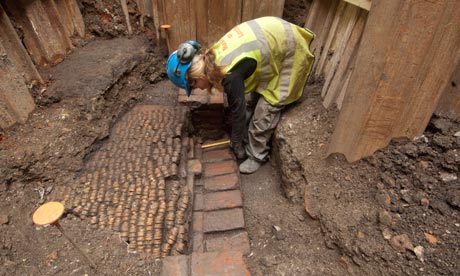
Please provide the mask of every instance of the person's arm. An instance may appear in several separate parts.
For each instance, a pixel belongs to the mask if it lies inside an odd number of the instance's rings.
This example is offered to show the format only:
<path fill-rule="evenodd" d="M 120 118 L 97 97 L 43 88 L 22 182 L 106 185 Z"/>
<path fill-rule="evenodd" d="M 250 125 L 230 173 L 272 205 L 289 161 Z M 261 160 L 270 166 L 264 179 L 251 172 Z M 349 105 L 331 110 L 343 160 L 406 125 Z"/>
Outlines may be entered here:
<path fill-rule="evenodd" d="M 244 133 L 246 130 L 245 107 L 246 109 L 245 96 L 245 89 L 244 80 L 253 74 L 257 66 L 256 60 L 249 58 L 245 58 L 240 61 L 231 69 L 229 74 L 223 79 L 222 84 L 227 95 L 228 102 L 231 113 L 232 122 L 231 123 L 232 128 L 231 139 L 232 146 L 235 151 L 238 146 L 243 147 L 243 143 Z"/>

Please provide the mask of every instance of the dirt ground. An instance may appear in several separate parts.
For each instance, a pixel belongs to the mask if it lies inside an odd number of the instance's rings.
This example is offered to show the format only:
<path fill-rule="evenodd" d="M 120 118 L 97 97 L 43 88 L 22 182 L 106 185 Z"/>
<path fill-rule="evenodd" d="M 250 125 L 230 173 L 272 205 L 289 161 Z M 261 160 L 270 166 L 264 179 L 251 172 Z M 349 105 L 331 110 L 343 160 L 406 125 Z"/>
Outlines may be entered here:
<path fill-rule="evenodd" d="M 403 140 L 395 141 L 369 158 L 350 164 L 339 155 L 324 156 L 337 114 L 335 110 L 325 110 L 320 103 L 320 83 L 308 85 L 303 100 L 287 109 L 275 135 L 272 159 L 255 174 L 241 176 L 246 225 L 251 243 L 251 252 L 246 258 L 252 275 L 460 275 L 458 260 L 460 255 L 460 123 L 442 118 L 433 118 L 423 136 L 413 141 Z M 136 16 L 132 16 L 136 39 L 125 40 L 124 20 L 119 6 L 108 1 L 82 0 L 80 3 L 88 30 L 86 39 L 76 41 L 80 47 L 66 59 L 69 68 L 58 72 L 50 70 L 40 72 L 50 82 L 46 92 L 35 86 L 31 89 L 38 105 L 28 122 L 0 131 L 0 275 L 159 275 L 161 261 L 128 252 L 116 233 L 108 230 L 94 230 L 87 222 L 69 212 L 61 221 L 61 225 L 98 267 L 97 272 L 92 271 L 72 246 L 55 227 L 35 227 L 30 216 L 39 205 L 55 196 L 61 185 L 71 179 L 82 167 L 87 157 L 108 137 L 111 128 L 121 116 L 136 104 L 143 103 L 166 105 L 176 105 L 177 94 L 163 95 L 165 89 L 174 90 L 164 74 L 165 49 L 154 47 L 149 29 L 141 30 L 136 26 Z M 151 45 L 128 62 L 120 61 L 126 67 L 107 90 L 104 81 L 117 75 L 105 76 L 72 56 L 83 54 L 85 47 L 95 47 L 90 51 L 96 57 L 115 47 L 109 43 L 93 44 L 88 42 L 117 38 L 120 45 L 139 49 L 138 45 Z M 101 87 L 78 96 L 64 86 L 57 90 L 59 81 L 75 77 L 75 68 L 102 77 L 91 79 L 93 87 Z M 286 1 L 285 18 L 296 23 L 304 22 L 308 1 Z"/>

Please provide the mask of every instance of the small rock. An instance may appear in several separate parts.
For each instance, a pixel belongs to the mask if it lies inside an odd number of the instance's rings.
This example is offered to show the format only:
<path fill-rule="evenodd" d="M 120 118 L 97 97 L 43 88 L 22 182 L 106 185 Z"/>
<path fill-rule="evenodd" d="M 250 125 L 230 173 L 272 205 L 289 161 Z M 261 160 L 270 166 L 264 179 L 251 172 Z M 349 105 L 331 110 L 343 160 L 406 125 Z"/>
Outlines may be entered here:
<path fill-rule="evenodd" d="M 448 131 L 453 125 L 453 124 L 449 119 L 443 118 L 433 118 L 430 123 L 430 127 L 431 126 L 445 134 L 449 132 Z"/>
<path fill-rule="evenodd" d="M 417 157 L 418 153 L 417 155 L 418 150 L 417 146 L 411 143 L 407 143 L 409 144 L 404 145 L 401 149 L 402 152 L 409 156 L 413 157 Z"/>
<path fill-rule="evenodd" d="M 423 206 L 428 206 L 429 204 L 429 200 L 427 198 L 423 198 L 420 200 L 420 204 Z"/>
<path fill-rule="evenodd" d="M 430 234 L 425 232 L 424 234 L 428 242 L 435 245 L 437 244 L 438 240 L 434 235 Z"/>
<path fill-rule="evenodd" d="M 383 228 L 382 234 L 385 240 L 390 240 L 392 236 L 391 230 L 387 228 L 385 228 L 384 230 Z"/>
<path fill-rule="evenodd" d="M 260 261 L 263 266 L 267 267 L 271 267 L 278 264 L 280 262 L 278 261 L 277 261 L 275 257 L 271 256 L 265 256 L 267 257 L 263 257 Z"/>
<path fill-rule="evenodd" d="M 421 246 L 416 246 L 413 250 L 413 251 L 417 257 L 421 262 L 424 262 L 424 253 L 425 251 L 423 247 Z"/>
<path fill-rule="evenodd" d="M 460 189 L 456 189 L 458 190 L 450 191 L 449 192 L 446 200 L 448 204 L 454 207 L 460 208 Z"/>
<path fill-rule="evenodd" d="M 456 137 L 460 137 L 460 131 L 458 131 L 453 135 Z"/>
<path fill-rule="evenodd" d="M 392 218 L 389 212 L 385 211 L 387 210 L 380 209 L 378 214 L 379 222 L 383 225 L 390 226 L 392 222 Z"/>
<path fill-rule="evenodd" d="M 390 239 L 390 245 L 396 250 L 401 253 L 405 252 L 406 249 L 413 250 L 413 246 L 412 243 L 406 233 L 401 235 L 395 236 Z"/>
<path fill-rule="evenodd" d="M 1 214 L 0 217 L 0 225 L 7 224 L 9 223 L 9 217 L 10 216 Z"/>
<path fill-rule="evenodd" d="M 401 196 L 402 199 L 406 202 L 410 204 L 413 203 L 412 197 L 410 193 L 411 193 L 410 190 L 405 189 L 401 189 L 403 190 L 400 190 Z"/>
<path fill-rule="evenodd" d="M 274 225 L 273 227 L 274 231 L 273 230 L 276 239 L 279 240 L 284 240 L 286 237 L 285 231 L 284 231 L 278 226 Z"/>
<path fill-rule="evenodd" d="M 388 175 L 384 173 L 382 173 L 381 178 L 383 182 L 391 187 L 395 187 L 396 182 L 393 178 Z"/>
<path fill-rule="evenodd" d="M 391 203 L 391 199 L 389 195 L 386 191 L 381 191 L 376 194 L 376 199 L 379 204 L 383 207 L 389 207 Z"/>
<path fill-rule="evenodd" d="M 429 166 L 430 163 L 427 161 L 421 160 L 423 161 L 419 161 L 416 165 L 416 167 L 422 170 L 426 170 Z"/>
<path fill-rule="evenodd" d="M 458 179 L 458 177 L 454 174 L 442 172 L 440 174 L 441 179 L 445 182 L 449 182 L 454 181 Z"/>
<path fill-rule="evenodd" d="M 295 212 L 295 214 L 296 218 L 300 221 L 304 221 L 305 219 L 305 218 L 302 213 L 298 212 Z"/>

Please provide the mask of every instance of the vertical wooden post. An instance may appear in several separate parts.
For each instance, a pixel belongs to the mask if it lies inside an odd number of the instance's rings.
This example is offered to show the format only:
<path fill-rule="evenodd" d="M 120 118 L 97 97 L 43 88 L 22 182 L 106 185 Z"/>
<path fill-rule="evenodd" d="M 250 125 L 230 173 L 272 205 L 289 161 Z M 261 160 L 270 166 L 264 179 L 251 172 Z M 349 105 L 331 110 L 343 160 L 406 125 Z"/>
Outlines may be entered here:
<path fill-rule="evenodd" d="M 33 110 L 35 108 L 35 104 L 30 94 L 21 74 L 10 60 L 6 51 L 1 41 L 0 42 L 0 128 L 6 128 L 17 122 L 23 123 L 27 120 L 28 116 Z"/>
<path fill-rule="evenodd" d="M 6 13 L 0 4 L 0 41 L 8 54 L 10 59 L 19 71 L 23 72 L 25 81 L 30 82 L 33 80 L 36 80 L 42 83 L 43 81 L 40 75 L 27 52 L 16 33 Z"/>
<path fill-rule="evenodd" d="M 457 65 L 460 55 L 460 33 L 457 28 L 460 24 L 460 2 L 456 0 L 432 1 L 404 0 L 374 0 L 372 5 L 353 73 L 350 79 L 339 117 L 329 147 L 329 153 L 343 153 L 349 161 L 356 161 L 387 145 L 393 137 L 408 137 L 413 138 L 423 133 L 449 80 L 446 76 L 450 76 Z"/>

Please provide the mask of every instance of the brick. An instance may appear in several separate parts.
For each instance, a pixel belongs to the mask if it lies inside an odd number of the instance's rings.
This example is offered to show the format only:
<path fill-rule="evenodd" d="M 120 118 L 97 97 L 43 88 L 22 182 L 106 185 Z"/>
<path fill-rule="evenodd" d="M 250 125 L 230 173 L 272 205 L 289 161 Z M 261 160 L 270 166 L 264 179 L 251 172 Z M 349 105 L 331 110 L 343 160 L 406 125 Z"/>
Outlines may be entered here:
<path fill-rule="evenodd" d="M 244 224 L 243 208 L 235 208 L 233 209 L 211 211 L 205 212 L 203 218 L 203 231 L 207 233 L 212 232 L 226 231 L 236 229 L 244 228 L 245 222 Z"/>
<path fill-rule="evenodd" d="M 193 160 L 188 160 L 187 165 L 187 172 L 191 174 L 197 175 L 201 175 L 202 171 L 202 165 L 200 161 L 196 159 L 191 159 Z"/>
<path fill-rule="evenodd" d="M 207 252 L 218 251 L 227 251 L 232 250 L 239 251 L 246 255 L 250 253 L 250 244 L 248 235 L 246 231 L 228 236 L 223 236 L 211 238 L 208 237 L 205 242 L 205 248 Z"/>
<path fill-rule="evenodd" d="M 209 104 L 213 105 L 214 104 L 222 105 L 224 104 L 224 100 L 222 95 L 218 95 L 214 96 L 215 95 L 211 96 L 209 100 Z"/>
<path fill-rule="evenodd" d="M 184 255 L 179 255 L 177 256 L 172 256 L 166 257 L 162 259 L 162 266 L 160 274 L 160 276 L 188 276 L 189 274 L 188 256 Z"/>
<path fill-rule="evenodd" d="M 250 274 L 246 263 L 241 252 L 233 251 L 226 251 L 222 252 L 215 252 L 197 253 L 193 253 L 191 257 L 191 275 L 194 276 L 212 275 L 227 276 L 249 276 Z"/>
<path fill-rule="evenodd" d="M 201 253 L 204 252 L 204 234 L 201 232 L 194 232 L 193 235 L 192 246 L 193 244 L 193 252 L 197 252 Z"/>
<path fill-rule="evenodd" d="M 203 232 L 203 225 L 204 217 L 203 212 L 193 212 L 193 217 L 192 228 L 194 232 Z"/>
<path fill-rule="evenodd" d="M 238 187 L 239 179 L 237 174 L 235 173 L 231 173 L 233 174 L 228 174 L 219 176 L 204 178 L 204 186 L 207 191 L 218 191 L 235 189 Z"/>
<path fill-rule="evenodd" d="M 211 94 L 210 96 L 209 103 L 212 104 L 224 104 L 224 94 L 221 92 L 215 89 L 213 89 Z"/>
<path fill-rule="evenodd" d="M 229 190 L 231 191 L 226 191 L 209 193 L 204 195 L 204 209 L 208 211 L 210 210 L 225 209 L 238 207 L 242 207 L 242 198 L 240 190 Z"/>
<path fill-rule="evenodd" d="M 207 151 L 203 153 L 202 160 L 204 162 L 211 162 L 227 160 L 232 159 L 232 154 L 231 154 L 229 149 L 227 147 L 226 149 L 222 149 Z"/>
<path fill-rule="evenodd" d="M 207 89 L 205 89 L 195 88 L 192 93 L 191 96 L 195 96 L 197 95 L 204 96 L 208 96 L 209 93 L 208 93 Z M 183 92 L 185 95 L 185 90 L 181 89 Z"/>
<path fill-rule="evenodd" d="M 195 193 L 194 197 L 193 210 L 196 211 L 202 211 L 204 208 L 204 197 L 202 193 Z"/>
<path fill-rule="evenodd" d="M 235 173 L 236 171 L 236 164 L 233 160 L 229 160 L 227 161 L 223 161 L 212 163 L 208 163 L 204 165 L 204 170 L 205 176 L 209 177 L 231 173 Z"/>

